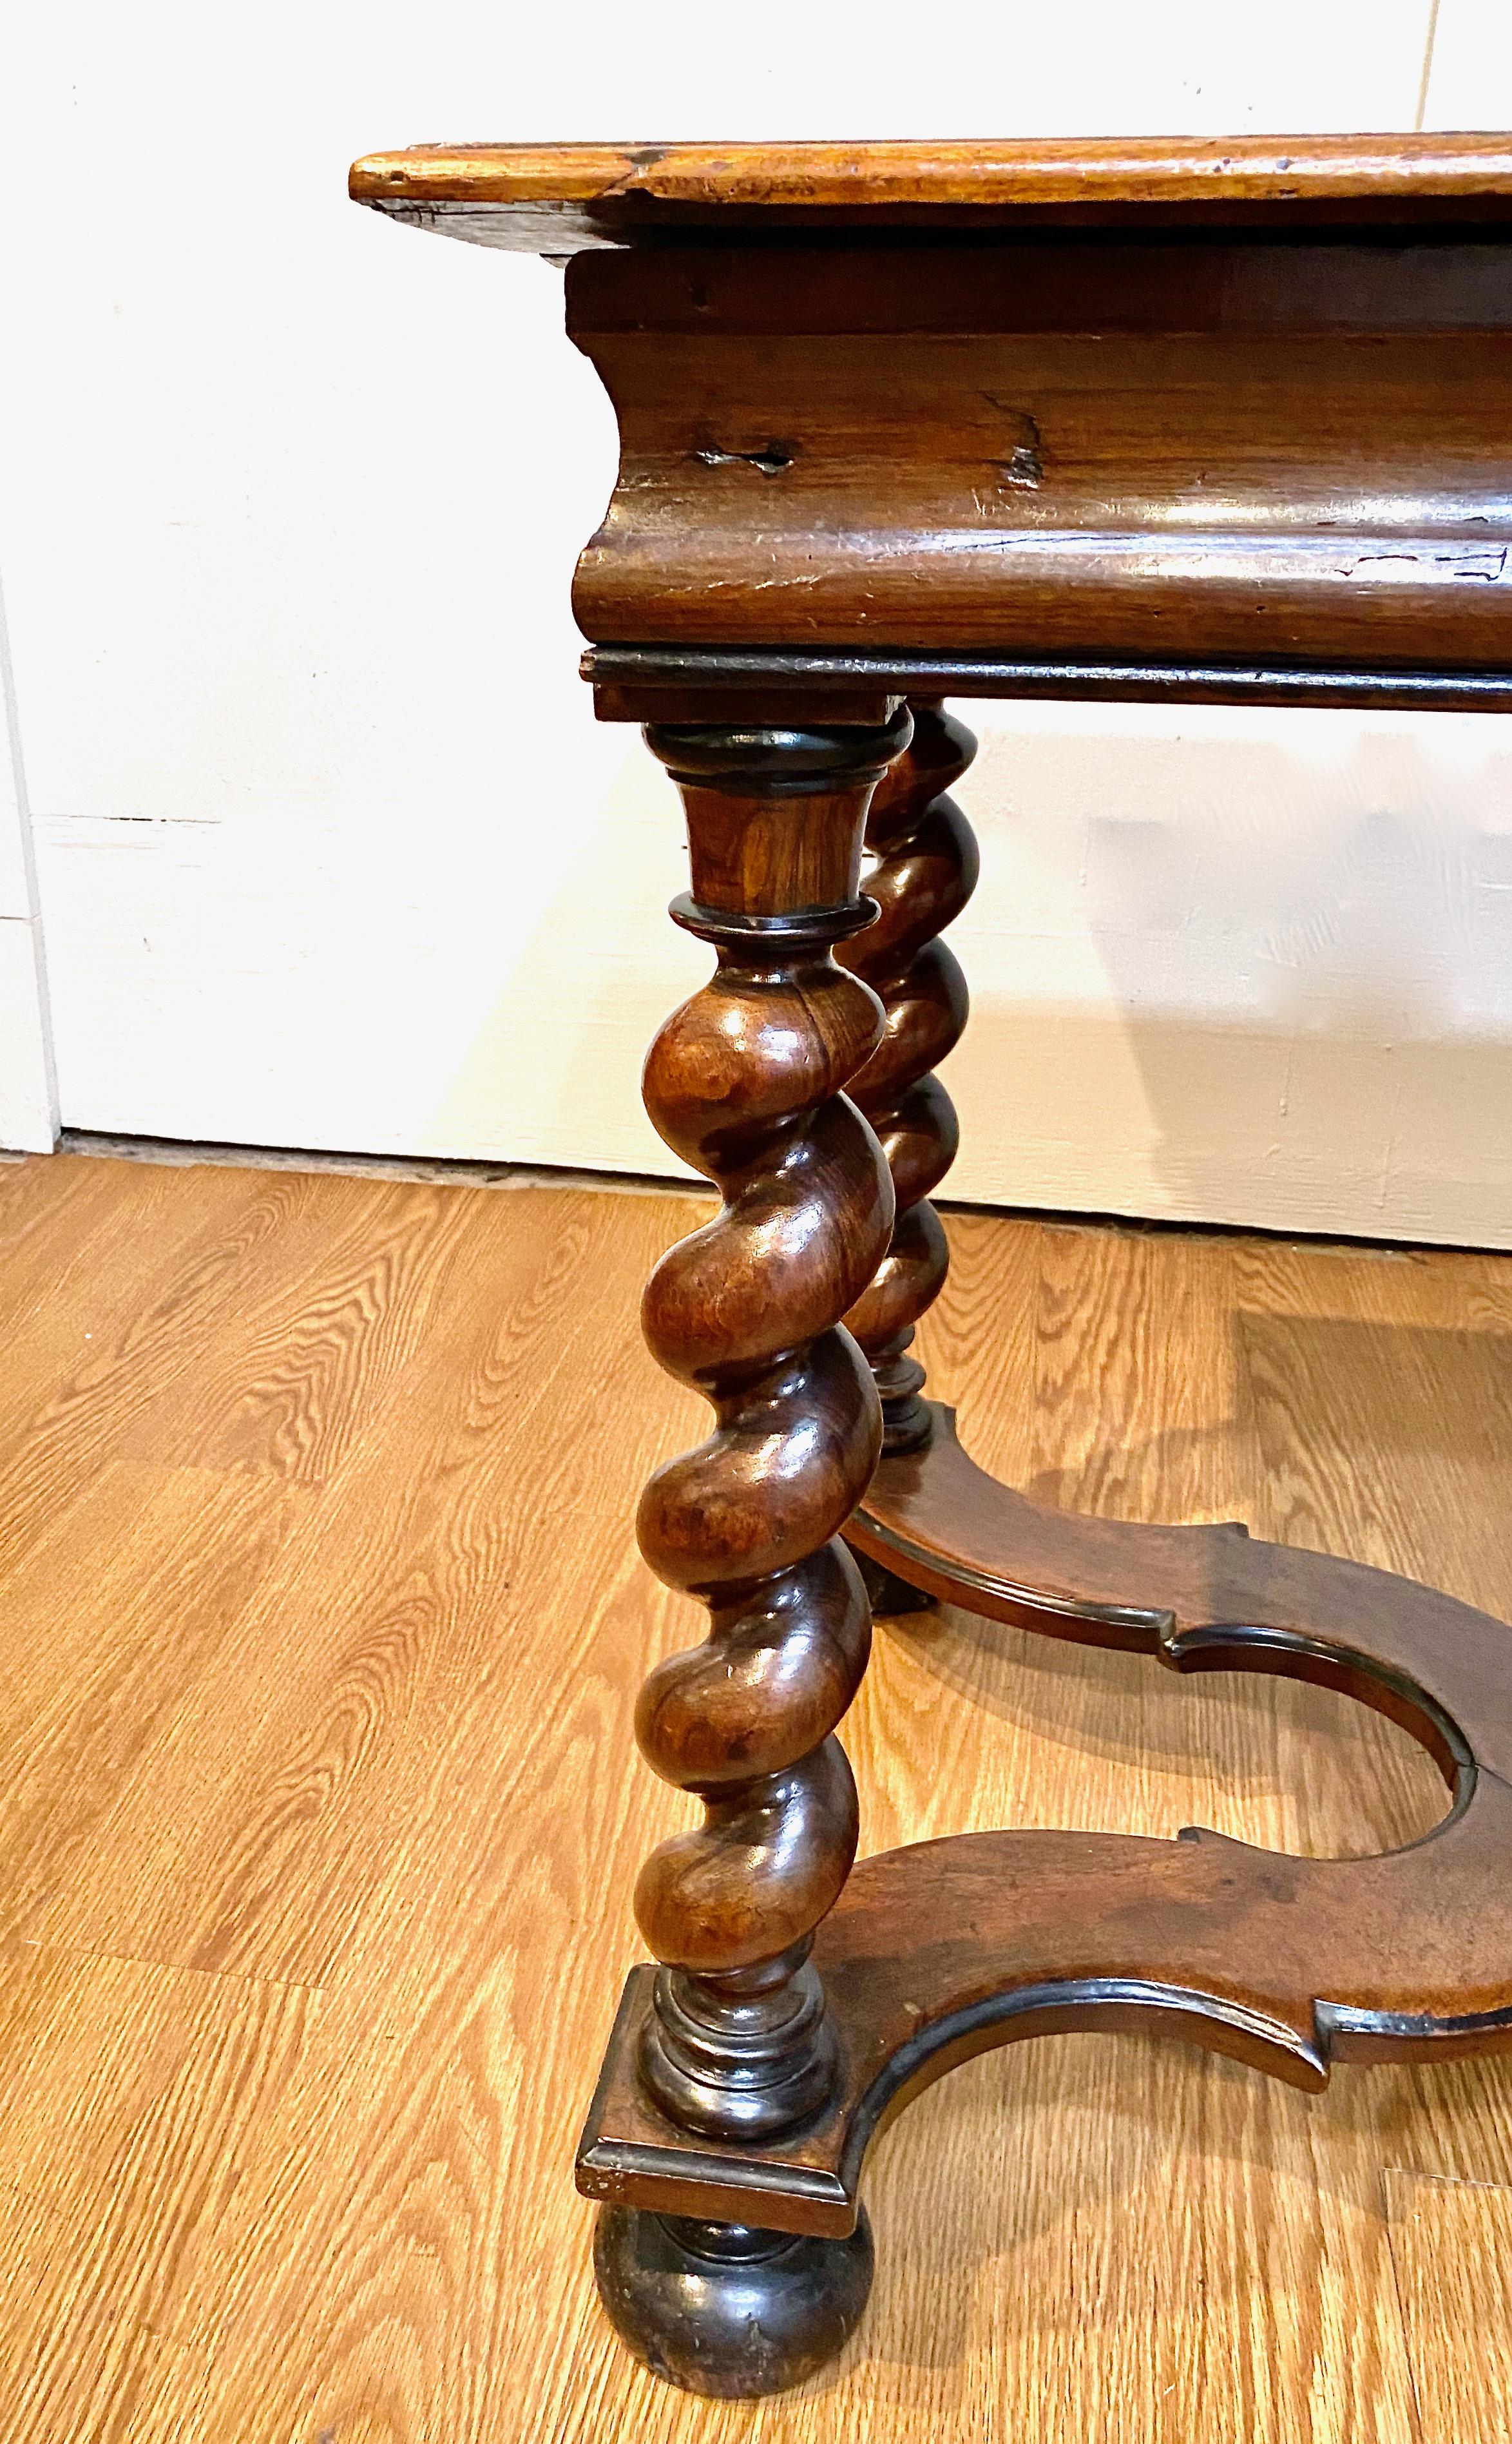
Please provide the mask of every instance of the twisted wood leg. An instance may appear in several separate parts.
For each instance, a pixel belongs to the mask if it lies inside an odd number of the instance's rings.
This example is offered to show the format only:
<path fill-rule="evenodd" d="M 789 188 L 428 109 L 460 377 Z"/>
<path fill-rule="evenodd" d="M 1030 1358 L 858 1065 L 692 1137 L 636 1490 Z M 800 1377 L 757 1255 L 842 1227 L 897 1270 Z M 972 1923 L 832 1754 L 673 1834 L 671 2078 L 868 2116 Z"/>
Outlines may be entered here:
<path fill-rule="evenodd" d="M 658 1966 L 631 1973 L 578 2155 L 579 2186 L 602 2203 L 595 2249 L 599 2292 L 620 2334 L 652 2367 L 696 2391 L 754 2396 L 796 2383 L 837 2349 L 863 2311 L 873 2257 L 858 2189 L 867 2145 L 883 2121 L 944 2071 L 988 2046 L 1075 2027 L 1173 2031 L 1308 2089 L 1322 2086 L 1335 2061 L 1430 2061 L 1512 2046 L 1512 1633 L 1443 1594 L 1330 1557 L 1265 1546 L 1226 1528 L 1150 1528 L 1049 1514 L 974 1470 L 937 1406 L 929 1439 L 880 1459 L 881 1407 L 870 1366 L 839 1319 L 867 1312 L 894 1225 L 892 1180 L 880 1146 L 840 1087 L 870 1061 L 882 1031 L 878 1002 L 830 953 L 865 914 L 857 899 L 860 829 L 872 779 L 906 737 L 906 716 L 888 730 L 659 729 L 652 736 L 688 802 L 693 892 L 676 913 L 715 947 L 717 974 L 661 1034 L 647 1069 L 648 1102 L 666 1139 L 721 1186 L 723 1213 L 666 1259 L 647 1290 L 646 1327 L 659 1358 L 714 1404 L 710 1439 L 655 1477 L 641 1509 L 642 1548 L 662 1576 L 710 1607 L 710 1637 L 651 1676 L 638 1731 L 655 1769 L 704 1801 L 705 1822 L 647 1862 L 636 1908 Z M 1403 1722 L 1438 1760 L 1450 1794 L 1442 1824 L 1407 1849 L 1362 1860 L 1288 1858 L 1189 1828 L 1174 1842 L 1019 1829 L 912 1845 L 852 1866 L 856 1797 L 834 1731 L 865 1668 L 869 1612 L 840 1533 L 928 1592 L 1060 1636 L 1141 1650 L 1169 1669 L 1270 1671 L 1340 1689 Z M 890 1287 L 874 1304 L 883 1366 L 907 1352 Z"/>
<path fill-rule="evenodd" d="M 923 1398 L 924 1368 L 909 1354 L 918 1321 L 941 1292 L 950 1261 L 946 1234 L 930 1198 L 956 1157 L 959 1134 L 953 1102 L 933 1070 L 959 1040 L 968 1012 L 968 988 L 958 961 L 938 936 L 963 909 L 978 879 L 977 844 L 967 817 L 946 792 L 976 752 L 972 734 L 931 698 L 910 698 L 913 736 L 874 795 L 865 835 L 872 861 L 864 885 L 881 912 L 876 922 L 838 954 L 881 998 L 887 1021 L 883 1041 L 852 1083 L 851 1093 L 876 1131 L 893 1175 L 897 1213 L 887 1254 L 846 1322 L 869 1359 L 883 1404 L 885 1453 L 915 1451 L 930 1440 L 932 1412 Z M 934 1599 L 855 1546 L 875 1611 L 894 1614 L 926 1608 Z"/>
<path fill-rule="evenodd" d="M 878 1045 L 883 1017 L 875 995 L 836 963 L 831 947 L 872 916 L 857 889 L 862 828 L 871 790 L 910 733 L 903 710 L 886 729 L 651 728 L 647 739 L 675 778 L 687 807 L 692 886 L 673 915 L 715 949 L 716 974 L 661 1030 L 646 1065 L 646 1105 L 665 1142 L 720 1186 L 722 1213 L 661 1261 L 644 1295 L 644 1331 L 661 1364 L 710 1398 L 716 1426 L 704 1445 L 660 1469 L 645 1490 L 637 1522 L 642 1553 L 661 1579 L 710 1607 L 709 1638 L 658 1666 L 642 1690 L 636 1721 L 641 1751 L 661 1777 L 702 1799 L 705 1822 L 654 1852 L 636 1884 L 636 1916 L 660 1969 L 638 2035 L 638 2073 L 646 2095 L 677 2128 L 731 2142 L 769 2141 L 813 2118 L 837 2089 L 841 2068 L 824 1992 L 807 1955 L 851 1869 L 858 1833 L 855 1783 L 834 1730 L 858 1687 L 870 1648 L 870 1612 L 860 1572 L 839 1534 L 864 1490 L 881 1447 L 880 1402 L 864 1357 L 841 1324 L 877 1272 L 894 1221 L 893 1183 L 875 1135 L 840 1090 Z M 618 2327 L 651 2363 L 699 2390 L 748 2393 L 793 2382 L 837 2346 L 864 2304 L 872 2262 L 865 2231 L 837 2243 L 607 2209 L 596 2251 L 601 2292 Z"/>

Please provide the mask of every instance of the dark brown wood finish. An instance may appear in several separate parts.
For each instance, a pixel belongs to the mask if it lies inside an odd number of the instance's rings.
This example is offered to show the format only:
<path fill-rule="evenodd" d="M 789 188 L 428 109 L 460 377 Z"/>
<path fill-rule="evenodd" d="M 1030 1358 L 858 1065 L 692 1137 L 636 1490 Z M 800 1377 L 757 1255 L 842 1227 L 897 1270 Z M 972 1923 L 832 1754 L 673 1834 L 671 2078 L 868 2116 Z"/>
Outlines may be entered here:
<path fill-rule="evenodd" d="M 647 1488 L 639 1532 L 652 1567 L 710 1607 L 709 1639 L 652 1674 L 637 1726 L 655 1769 L 703 1802 L 706 1821 L 647 1861 L 636 1908 L 657 1966 L 632 1974 L 581 2143 L 579 2185 L 599 2200 L 599 2292 L 631 2347 L 674 2381 L 716 2394 L 777 2391 L 821 2363 L 861 2314 L 872 2263 L 857 2191 L 864 2147 L 883 2118 L 958 2060 L 1015 2037 L 1072 2027 L 1168 2027 L 1307 2087 L 1339 2059 L 1429 2058 L 1512 2044 L 1512 1630 L 1406 1581 L 1217 1530 L 1134 1529 L 1042 1513 L 971 1467 L 907 1351 L 944 1273 L 930 1197 L 953 1151 L 953 1115 L 932 1073 L 965 1019 L 965 982 L 937 937 L 970 889 L 971 836 L 941 788 L 966 768 L 970 739 L 939 708 L 948 693 L 1512 707 L 1512 138 L 1438 136 L 1072 144 L 422 148 L 357 164 L 352 194 L 394 216 L 478 241 L 566 254 L 568 331 L 599 371 L 620 420 L 620 477 L 574 590 L 600 716 L 640 720 L 685 798 L 693 887 L 673 912 L 716 948 L 718 972 L 659 1036 L 647 1067 L 648 1107 L 666 1140 L 722 1188 L 721 1216 L 664 1260 L 646 1293 L 646 1333 L 662 1362 L 713 1401 L 715 1432 Z M 1145 1650 L 1171 1668 L 1263 1670 L 1326 1682 L 1404 1721 L 1435 1755 L 1454 1796 L 1444 1824 L 1411 1849 L 1362 1861 L 1295 1860 L 1197 1832 L 1172 1842 L 1034 1831 L 978 1835 L 871 1859 L 854 1873 L 856 1791 L 834 1732 L 866 1667 L 869 1607 L 841 1530 L 891 1602 L 909 1589 L 1068 1637 Z M 894 757 L 872 808 L 876 927 L 858 878 L 869 795 Z"/>
<path fill-rule="evenodd" d="M 683 2124 L 727 2138 L 765 2138 L 814 2114 L 839 2079 L 838 2055 L 807 1951 L 850 1870 L 858 1832 L 855 1786 L 834 1731 L 857 1689 L 869 1653 L 870 1613 L 857 1567 L 838 1536 L 866 1488 L 881 1444 L 878 1398 L 854 1341 L 836 1327 L 877 1271 L 894 1218 L 892 1183 L 876 1139 L 839 1090 L 870 1057 L 883 1030 L 877 999 L 834 962 L 832 946 L 874 913 L 857 889 L 862 833 L 871 791 L 910 733 L 902 712 L 884 730 L 654 729 L 647 737 L 678 784 L 687 812 L 692 889 L 673 913 L 718 953 L 715 977 L 662 1028 L 646 1064 L 646 1107 L 665 1142 L 721 1187 L 723 1213 L 662 1260 L 647 1289 L 642 1316 L 650 1347 L 667 1370 L 709 1395 L 718 1422 L 707 1444 L 658 1471 L 640 1503 L 640 1549 L 661 1579 L 707 1602 L 713 1620 L 706 1644 L 657 1668 L 636 1711 L 639 1744 L 656 1772 L 704 1800 L 705 1825 L 662 1845 L 643 1869 L 635 1899 L 642 1935 L 664 1968 L 641 2043 L 647 2086 Z"/>
<path fill-rule="evenodd" d="M 881 1404 L 862 1353 L 841 1324 L 884 1261 L 895 1210 L 889 1166 L 874 1133 L 840 1090 L 876 1050 L 884 1029 L 876 995 L 835 962 L 832 949 L 877 913 L 858 888 L 863 831 L 872 791 L 911 737 L 903 707 L 882 727 L 658 726 L 646 735 L 682 792 L 692 884 L 672 914 L 717 951 L 717 973 L 660 1031 L 646 1064 L 646 1107 L 666 1143 L 720 1186 L 721 1215 L 667 1254 L 649 1282 L 642 1313 L 648 1344 L 668 1371 L 708 1395 L 717 1422 L 706 1444 L 661 1468 L 645 1490 L 637 1521 L 642 1555 L 664 1581 L 709 1605 L 706 1642 L 657 1666 L 636 1710 L 639 1747 L 655 1772 L 703 1801 L 704 1824 L 664 1842 L 644 1864 L 635 1894 L 639 1928 L 660 1964 L 634 2031 L 634 2083 L 657 2114 L 703 2145 L 768 2146 L 826 2109 L 843 2079 L 842 2055 L 810 1949 L 853 1864 L 859 1826 L 855 1781 L 835 1731 L 866 1670 L 872 1624 L 865 1580 L 839 1533 L 865 1490 L 881 1447 Z M 737 2216 L 667 2219 L 611 2194 L 595 2238 L 599 2296 L 625 2340 L 658 2371 L 697 2391 L 749 2396 L 793 2385 L 839 2347 L 863 2310 L 873 2276 L 870 2236 L 858 2219 L 837 2240 L 782 2238 Z"/>
<path fill-rule="evenodd" d="M 604 524 L 580 562 L 574 600 L 580 623 L 595 641 L 765 649 L 1009 650 L 1017 656 L 1344 663 L 1373 670 L 1512 666 L 1512 246 L 1500 242 L 1373 246 L 1234 242 L 1208 234 L 1177 243 L 1055 239 L 952 248 L 659 250 L 583 255 L 568 268 L 568 326 L 604 380 L 620 418 L 621 477 Z"/>
<path fill-rule="evenodd" d="M 618 645 L 590 648 L 581 658 L 582 676 L 592 682 L 599 719 L 646 722 L 661 717 L 713 720 L 765 717 L 762 707 L 790 712 L 797 693 L 812 718 L 880 721 L 899 695 L 1065 700 L 1290 705 L 1386 710 L 1512 712 L 1512 671 L 1401 669 L 1376 671 L 1286 662 L 1024 657 L 985 653 L 850 649 L 818 653 Z"/>
<path fill-rule="evenodd" d="M 976 750 L 970 731 L 934 702 L 911 700 L 913 738 L 873 796 L 865 841 L 872 859 L 864 885 L 880 909 L 877 920 L 842 948 L 841 962 L 876 991 L 886 1014 L 883 1040 L 851 1083 L 850 1093 L 876 1132 L 891 1169 L 897 1213 L 887 1253 L 870 1287 L 844 1320 L 870 1361 L 882 1402 L 884 1453 L 913 1450 L 930 1437 L 931 1413 L 921 1397 L 925 1371 L 909 1354 L 918 1321 L 940 1293 L 950 1262 L 944 1229 L 929 1199 L 952 1163 L 960 1139 L 954 1106 L 933 1071 L 960 1039 L 968 1010 L 967 984 L 959 963 L 938 936 L 961 911 L 975 885 L 979 864 L 975 838 L 962 810 L 945 792 L 966 770 Z"/>
<path fill-rule="evenodd" d="M 1325 1683 L 1395 1717 L 1430 1750 L 1453 1795 L 1441 1826 L 1407 1850 L 1354 1861 L 1282 1857 L 1193 1828 L 1174 1842 L 1034 1831 L 966 1836 L 886 1854 L 858 1865 L 814 1948 L 848 2066 L 843 2089 L 816 2123 L 755 2159 L 691 2143 L 651 2110 L 634 2080 L 632 2040 L 646 2006 L 643 1971 L 633 1976 L 580 2156 L 580 2181 L 595 2194 L 819 2234 L 852 2229 L 862 2156 L 880 2122 L 948 2068 L 986 2047 L 1071 2027 L 1163 2028 L 1305 2087 L 1320 2087 L 1334 2061 L 1429 2060 L 1512 2046 L 1512 1629 L 1446 1596 L 1349 1562 L 1251 1541 L 1236 1528 L 1157 1528 L 1052 1515 L 972 1471 L 943 1410 L 927 1450 L 888 1459 L 849 1531 L 888 1565 L 974 1609 L 1093 1643 L 1138 1648 L 1175 1670 L 1255 1670 Z"/>

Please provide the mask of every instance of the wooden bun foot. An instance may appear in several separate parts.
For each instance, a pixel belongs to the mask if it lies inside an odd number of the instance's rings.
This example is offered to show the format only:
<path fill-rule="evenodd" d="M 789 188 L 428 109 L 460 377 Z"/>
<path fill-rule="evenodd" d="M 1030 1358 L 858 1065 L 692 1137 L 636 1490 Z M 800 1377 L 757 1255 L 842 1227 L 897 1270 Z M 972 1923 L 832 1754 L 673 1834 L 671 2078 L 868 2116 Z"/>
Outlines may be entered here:
<path fill-rule="evenodd" d="M 830 2241 L 608 2206 L 599 2213 L 595 2238 L 595 2272 L 600 2298 L 615 2328 L 635 2355 L 657 2376 L 691 2393 L 728 2398 L 757 2398 L 784 2392 L 802 2382 L 840 2350 L 861 2318 L 873 2282 L 875 2250 L 864 2213 L 850 2237 Z"/>

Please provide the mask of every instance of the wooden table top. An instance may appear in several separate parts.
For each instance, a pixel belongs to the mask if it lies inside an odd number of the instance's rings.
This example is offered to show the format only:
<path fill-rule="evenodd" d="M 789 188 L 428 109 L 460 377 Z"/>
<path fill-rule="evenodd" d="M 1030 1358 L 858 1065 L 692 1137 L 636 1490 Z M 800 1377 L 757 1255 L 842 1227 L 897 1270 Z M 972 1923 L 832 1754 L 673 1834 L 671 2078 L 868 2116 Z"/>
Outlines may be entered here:
<path fill-rule="evenodd" d="M 566 329 L 598 368 L 618 416 L 622 466 L 611 510 L 580 562 L 573 602 L 612 717 L 640 718 L 647 686 L 710 690 L 745 656 L 748 682 L 929 689 L 948 658 L 953 689 L 1060 692 L 1233 689 L 1240 665 L 1263 701 L 1389 681 L 1392 701 L 1509 699 L 1512 659 L 1512 135 L 1426 135 L 937 143 L 423 147 L 358 162 L 351 194 L 389 216 L 476 242 L 568 257 Z"/>
<path fill-rule="evenodd" d="M 1284 137 L 729 143 L 431 144 L 367 156 L 351 168 L 350 195 L 374 208 L 472 241 L 526 250 L 562 252 L 709 227 L 817 231 L 875 227 L 973 229 L 1027 225 L 1422 221 L 1512 217 L 1512 133 L 1439 133 Z"/>

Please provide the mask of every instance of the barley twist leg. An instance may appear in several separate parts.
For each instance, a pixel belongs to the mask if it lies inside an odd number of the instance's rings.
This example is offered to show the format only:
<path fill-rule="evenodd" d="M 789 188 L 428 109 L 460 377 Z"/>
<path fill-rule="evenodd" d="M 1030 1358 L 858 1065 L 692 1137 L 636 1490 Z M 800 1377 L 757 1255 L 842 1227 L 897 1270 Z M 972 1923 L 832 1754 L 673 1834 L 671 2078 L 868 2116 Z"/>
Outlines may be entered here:
<path fill-rule="evenodd" d="M 887 1016 L 883 1042 L 852 1082 L 851 1093 L 878 1134 L 893 1174 L 897 1213 L 887 1254 L 845 1321 L 871 1361 L 884 1408 L 884 1449 L 894 1453 L 917 1448 L 930 1437 L 930 1414 L 922 1397 L 924 1370 L 909 1353 L 917 1323 L 942 1288 L 950 1259 L 944 1229 L 929 1198 L 953 1162 L 960 1138 L 954 1105 L 933 1071 L 961 1037 L 969 1009 L 966 979 L 952 953 L 937 937 L 963 909 L 978 879 L 977 842 L 964 814 L 945 791 L 967 768 L 976 751 L 972 734 L 933 702 L 913 700 L 913 737 L 874 796 L 865 837 L 873 861 L 864 885 L 882 912 L 876 925 L 845 946 L 839 956 L 880 996 Z"/>
<path fill-rule="evenodd" d="M 646 1862 L 636 1890 L 636 1920 L 661 1968 L 638 2056 L 643 2085 L 670 2120 L 720 2140 L 769 2141 L 821 2111 L 838 2082 L 837 2046 L 809 1948 L 849 1874 L 857 1840 L 857 1790 L 835 1731 L 859 1685 L 871 1644 L 867 1591 L 840 1532 L 867 1486 L 882 1442 L 879 1400 L 866 1359 L 841 1322 L 877 1273 L 894 1222 L 893 1180 L 876 1135 L 841 1089 L 880 1043 L 884 1016 L 875 994 L 835 961 L 832 947 L 873 917 L 857 888 L 863 826 L 870 792 L 910 734 L 903 710 L 885 730 L 653 728 L 647 739 L 675 778 L 687 807 L 692 889 L 673 914 L 716 951 L 716 974 L 662 1029 L 646 1063 L 646 1105 L 664 1140 L 720 1187 L 721 1213 L 663 1258 L 646 1290 L 642 1322 L 659 1362 L 711 1401 L 715 1422 L 708 1441 L 657 1471 L 639 1506 L 640 1549 L 661 1579 L 709 1606 L 708 1639 L 653 1672 L 637 1704 L 637 1739 L 654 1769 L 704 1803 L 703 1824 L 664 1842 Z M 605 2209 L 595 2255 L 601 2295 L 621 2333 L 651 2364 L 697 2390 L 757 2394 L 793 2383 L 833 2353 L 860 2312 L 871 2281 L 871 2237 L 820 2241 Z"/>

